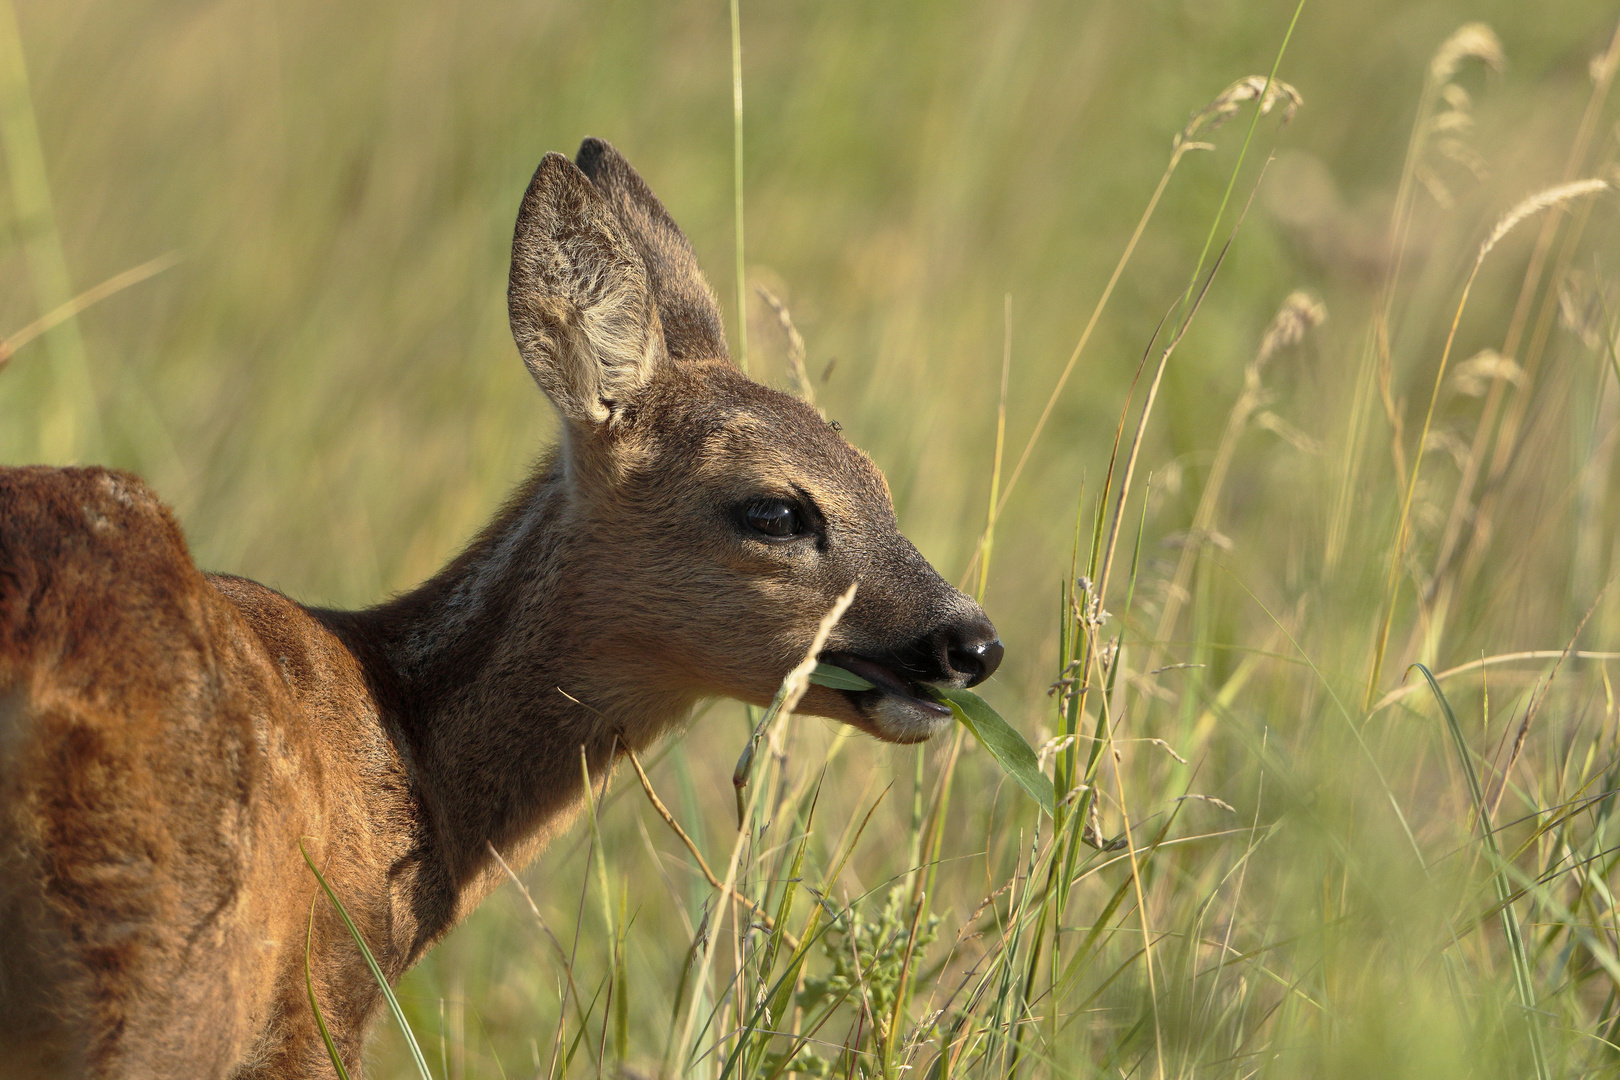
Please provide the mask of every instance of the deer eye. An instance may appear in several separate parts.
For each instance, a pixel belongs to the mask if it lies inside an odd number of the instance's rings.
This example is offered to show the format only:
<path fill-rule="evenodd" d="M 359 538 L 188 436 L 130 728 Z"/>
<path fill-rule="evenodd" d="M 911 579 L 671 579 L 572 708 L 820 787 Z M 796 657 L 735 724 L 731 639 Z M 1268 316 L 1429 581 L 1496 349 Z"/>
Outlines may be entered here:
<path fill-rule="evenodd" d="M 744 511 L 744 521 L 750 529 L 759 534 L 774 539 L 787 539 L 800 535 L 805 531 L 804 520 L 799 508 L 790 501 L 779 499 L 764 499 L 749 504 Z"/>

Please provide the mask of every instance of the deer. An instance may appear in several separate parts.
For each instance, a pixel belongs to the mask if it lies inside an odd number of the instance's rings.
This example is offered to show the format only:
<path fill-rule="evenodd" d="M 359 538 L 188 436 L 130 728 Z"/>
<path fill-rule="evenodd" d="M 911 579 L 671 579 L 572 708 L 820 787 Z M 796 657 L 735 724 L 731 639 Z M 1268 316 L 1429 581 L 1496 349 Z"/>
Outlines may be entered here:
<path fill-rule="evenodd" d="M 803 401 L 748 379 L 730 362 L 718 305 L 687 239 L 638 173 L 608 142 L 587 138 L 574 159 L 548 153 L 524 193 L 514 231 L 508 290 L 510 325 L 524 365 L 559 414 L 559 441 L 462 552 L 426 583 L 364 611 L 309 608 L 253 580 L 197 569 L 175 515 L 133 474 L 102 468 L 0 468 L 0 1073 L 5 1078 L 287 1078 L 335 1075 L 306 994 L 306 971 L 348 1075 L 355 1076 L 383 995 L 300 852 L 319 866 L 390 982 L 396 980 L 503 880 L 498 860 L 522 867 L 563 829 L 588 793 L 618 760 L 682 726 L 700 700 L 723 697 L 763 706 L 810 648 L 822 616 L 853 582 L 859 590 L 818 655 L 873 684 L 860 692 L 812 685 L 797 709 L 901 745 L 929 739 L 952 722 L 930 689 L 976 686 L 998 669 L 1004 646 L 981 607 L 945 581 L 899 531 L 888 485 L 876 466 Z"/>

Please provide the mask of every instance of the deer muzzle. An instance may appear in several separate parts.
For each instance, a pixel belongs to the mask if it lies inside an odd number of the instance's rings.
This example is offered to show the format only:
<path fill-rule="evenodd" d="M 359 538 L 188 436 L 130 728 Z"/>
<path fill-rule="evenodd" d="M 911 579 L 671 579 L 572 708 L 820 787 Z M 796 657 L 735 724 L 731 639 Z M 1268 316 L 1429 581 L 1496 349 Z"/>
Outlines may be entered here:
<path fill-rule="evenodd" d="M 880 653 L 841 651 L 824 653 L 822 659 L 862 677 L 874 685 L 870 690 L 842 691 L 880 738 L 899 743 L 913 743 L 928 740 L 949 725 L 951 710 L 934 698 L 928 688 L 962 689 L 979 685 L 997 670 L 1005 651 L 993 624 L 979 611 L 974 617 L 945 623 L 900 648 Z"/>

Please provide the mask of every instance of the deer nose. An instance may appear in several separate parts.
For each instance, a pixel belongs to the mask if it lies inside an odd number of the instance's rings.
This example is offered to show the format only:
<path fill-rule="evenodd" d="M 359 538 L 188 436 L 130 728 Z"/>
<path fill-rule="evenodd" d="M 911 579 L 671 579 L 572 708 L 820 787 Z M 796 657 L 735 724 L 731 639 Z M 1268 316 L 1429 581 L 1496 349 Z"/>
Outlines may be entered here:
<path fill-rule="evenodd" d="M 1004 648 L 991 622 L 982 618 L 973 624 L 948 627 L 944 631 L 944 653 L 947 665 L 951 671 L 966 678 L 966 687 L 979 685 L 996 671 L 1004 655 Z"/>

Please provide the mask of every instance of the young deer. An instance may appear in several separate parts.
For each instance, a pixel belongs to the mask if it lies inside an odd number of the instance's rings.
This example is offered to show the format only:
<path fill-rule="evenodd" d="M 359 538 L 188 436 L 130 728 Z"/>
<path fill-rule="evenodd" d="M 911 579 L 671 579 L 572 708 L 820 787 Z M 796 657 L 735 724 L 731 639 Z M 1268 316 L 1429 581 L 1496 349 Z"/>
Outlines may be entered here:
<path fill-rule="evenodd" d="M 300 1077 L 332 1074 L 303 986 L 307 930 L 314 988 L 352 1075 L 381 995 L 299 854 L 301 838 L 394 980 L 499 882 L 489 844 L 520 865 L 562 828 L 582 796 L 581 747 L 596 778 L 627 748 L 645 748 L 711 695 L 764 704 L 809 646 L 821 616 L 852 581 L 861 587 L 822 655 L 876 684 L 860 694 L 813 686 L 801 707 L 896 743 L 926 740 L 949 721 L 921 686 L 973 686 L 995 671 L 1003 649 L 981 608 L 946 583 L 898 531 L 884 477 L 803 403 L 748 380 L 728 363 L 718 308 L 683 235 L 638 175 L 608 143 L 587 139 L 575 162 L 548 154 L 525 193 L 516 226 L 508 296 L 512 329 L 526 367 L 562 416 L 562 441 L 462 555 L 418 589 L 365 612 L 310 609 L 247 579 L 198 571 L 173 516 L 135 476 L 101 469 L 0 469 L 0 1077 Z"/>

